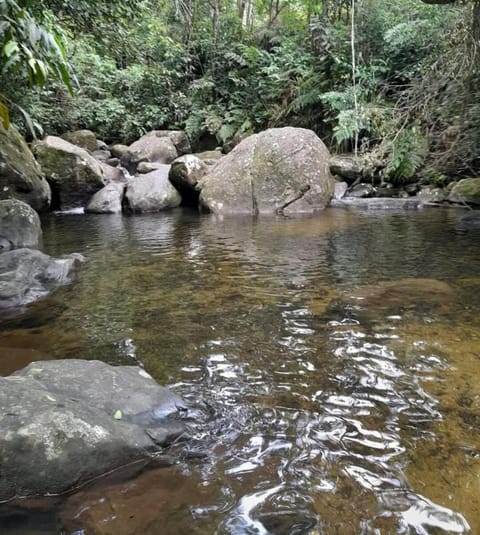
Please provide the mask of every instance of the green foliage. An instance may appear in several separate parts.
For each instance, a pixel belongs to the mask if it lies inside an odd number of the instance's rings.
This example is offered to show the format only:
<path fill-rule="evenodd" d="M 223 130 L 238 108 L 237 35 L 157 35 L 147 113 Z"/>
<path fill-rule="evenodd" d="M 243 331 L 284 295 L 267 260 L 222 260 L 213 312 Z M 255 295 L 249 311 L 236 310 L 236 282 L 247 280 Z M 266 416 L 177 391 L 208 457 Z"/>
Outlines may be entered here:
<path fill-rule="evenodd" d="M 44 27 L 33 17 L 31 13 L 15 0 L 0 0 L 0 82 L 15 75 L 28 79 L 30 86 L 43 88 L 49 78 L 58 79 L 72 93 L 73 91 L 69 66 L 67 62 L 65 49 L 60 35 Z M 0 119 L 5 127 L 9 128 L 11 101 L 6 94 L 0 92 Z M 35 137 L 35 131 L 42 133 L 42 129 L 21 106 L 13 102 L 31 134 Z"/>
<path fill-rule="evenodd" d="M 0 38 L 3 79 L 10 81 L 0 98 L 0 120 L 19 119 L 23 112 L 7 103 L 13 101 L 27 111 L 32 130 L 41 124 L 49 134 L 80 128 L 90 128 L 107 141 L 130 142 L 150 129 L 184 128 L 194 143 L 215 136 L 218 143 L 230 146 L 246 135 L 269 127 L 289 125 L 313 128 L 329 145 L 348 152 L 357 140 L 362 157 L 372 162 L 372 173 L 382 170 L 383 179 L 398 183 L 411 180 L 425 167 L 454 168 L 466 173 L 479 165 L 477 154 L 480 128 L 478 53 L 472 43 L 477 28 L 471 22 L 471 4 L 457 3 L 452 6 L 430 6 L 418 0 L 399 0 L 393 4 L 378 0 L 356 1 L 355 21 L 356 47 L 356 100 L 354 104 L 350 34 L 350 0 L 293 0 L 228 3 L 223 0 L 78 0 L 0 0 L 0 10 L 9 10 L 13 23 L 0 22 Z M 78 88 L 72 96 L 68 90 L 72 86 L 63 43 L 78 80 Z M 37 88 L 24 92 L 25 77 Z M 245 5 L 253 8 L 245 18 Z M 441 176 L 444 171 L 437 169 L 434 176 Z"/>
<path fill-rule="evenodd" d="M 406 128 L 398 132 L 394 138 L 386 142 L 386 160 L 387 164 L 383 172 L 386 179 L 394 183 L 400 183 L 407 182 L 414 177 L 415 173 L 420 169 L 428 152 L 428 144 L 426 139 L 417 126 L 413 126 L 410 128 Z"/>

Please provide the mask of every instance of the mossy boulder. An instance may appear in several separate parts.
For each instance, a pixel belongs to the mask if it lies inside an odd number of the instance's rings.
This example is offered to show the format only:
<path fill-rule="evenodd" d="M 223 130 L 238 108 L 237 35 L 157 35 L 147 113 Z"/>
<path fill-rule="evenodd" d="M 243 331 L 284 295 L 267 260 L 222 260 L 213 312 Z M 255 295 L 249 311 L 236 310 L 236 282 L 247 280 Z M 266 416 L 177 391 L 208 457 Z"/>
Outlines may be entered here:
<path fill-rule="evenodd" d="M 60 137 L 71 143 L 92 153 L 98 149 L 98 143 L 95 135 L 92 131 L 88 130 L 79 130 L 65 133 Z"/>
<path fill-rule="evenodd" d="M 329 169 L 330 154 L 326 147 L 313 131 L 300 128 L 286 127 L 277 129 L 270 129 L 258 134 L 253 135 L 244 140 L 216 164 L 211 169 L 203 179 L 200 200 L 201 206 L 214 213 L 221 214 L 279 214 L 310 213 L 324 209 L 334 194 L 334 182 Z"/>
<path fill-rule="evenodd" d="M 23 137 L 22 137 L 12 124 L 7 131 L 0 122 L 0 199 L 16 198 L 28 204 L 38 211 L 44 211 L 48 209 L 51 199 L 50 187 L 43 175 L 40 167 Z"/>
<path fill-rule="evenodd" d="M 39 248 L 42 238 L 42 233 L 40 219 L 35 210 L 27 204 L 21 201 L 14 199 L 10 199 L 0 201 L 0 253 L 10 249 L 25 248 Z"/>
<path fill-rule="evenodd" d="M 476 206 L 480 206 L 480 178 L 468 178 L 461 180 L 454 185 L 451 190 L 448 197 L 449 202 L 472 205 Z"/>
<path fill-rule="evenodd" d="M 43 140 L 34 144 L 33 151 L 43 170 L 51 186 L 53 198 L 53 207 L 57 209 L 66 209 L 81 206 L 85 206 L 93 194 L 105 185 L 104 175 L 100 163 L 85 150 L 61 138 L 54 136 L 48 136 Z"/>

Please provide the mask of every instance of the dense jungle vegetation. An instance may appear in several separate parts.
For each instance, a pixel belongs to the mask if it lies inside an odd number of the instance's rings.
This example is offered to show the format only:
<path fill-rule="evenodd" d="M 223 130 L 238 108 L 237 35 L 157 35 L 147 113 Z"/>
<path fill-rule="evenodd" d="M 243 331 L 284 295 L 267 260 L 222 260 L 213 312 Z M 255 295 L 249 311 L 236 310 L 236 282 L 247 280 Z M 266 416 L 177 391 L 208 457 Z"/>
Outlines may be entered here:
<path fill-rule="evenodd" d="M 270 127 L 289 125 L 314 129 L 334 151 L 357 151 L 371 170 L 377 169 L 386 181 L 406 183 L 414 177 L 439 185 L 454 177 L 475 175 L 480 167 L 480 71 L 479 66 L 480 2 L 476 0 L 111 0 L 0 0 L 0 115 L 6 123 L 9 117 L 29 135 L 89 128 L 107 141 L 130 142 L 150 129 L 173 128 L 184 129 L 193 141 L 231 146 L 245 135 Z"/>

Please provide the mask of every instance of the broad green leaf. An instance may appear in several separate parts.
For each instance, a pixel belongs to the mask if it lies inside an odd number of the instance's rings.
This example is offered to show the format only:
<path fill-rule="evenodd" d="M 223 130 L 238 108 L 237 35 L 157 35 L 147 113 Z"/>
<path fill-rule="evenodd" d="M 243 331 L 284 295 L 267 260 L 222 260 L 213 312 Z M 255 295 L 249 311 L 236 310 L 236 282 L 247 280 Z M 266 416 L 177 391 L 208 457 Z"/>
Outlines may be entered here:
<path fill-rule="evenodd" d="M 5 44 L 3 51 L 4 56 L 8 58 L 14 53 L 18 51 L 18 44 L 16 41 L 12 40 Z"/>

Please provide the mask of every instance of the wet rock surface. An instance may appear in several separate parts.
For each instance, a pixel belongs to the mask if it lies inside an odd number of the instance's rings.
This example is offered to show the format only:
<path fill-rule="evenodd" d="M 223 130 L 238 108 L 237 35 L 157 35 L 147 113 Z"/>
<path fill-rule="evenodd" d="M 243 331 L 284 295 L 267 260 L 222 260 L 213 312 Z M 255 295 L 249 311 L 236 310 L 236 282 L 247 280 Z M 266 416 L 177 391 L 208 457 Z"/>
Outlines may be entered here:
<path fill-rule="evenodd" d="M 421 199 L 415 198 L 367 198 L 345 197 L 340 200 L 333 199 L 330 206 L 337 207 L 342 207 L 355 208 L 367 210 L 414 210 L 422 207 L 424 203 Z"/>
<path fill-rule="evenodd" d="M 73 254 L 60 258 L 53 258 L 37 250 L 24 248 L 3 252 L 0 256 L 0 308 L 21 307 L 39 299 L 58 287 L 71 282 L 73 270 L 76 265 L 85 260 L 80 254 Z"/>
<path fill-rule="evenodd" d="M 166 388 L 158 385 L 142 368 L 134 366 L 114 367 L 99 361 L 72 360 L 36 361 L 22 370 L 0 380 L 0 421 L 3 431 L 0 441 L 0 452 L 2 460 L 2 477 L 0 481 L 0 500 L 8 500 L 15 497 L 63 493 L 105 473 L 141 459 L 148 459 L 162 451 L 162 447 L 177 439 L 187 430 L 179 418 L 187 412 L 187 406 L 181 398 Z M 148 421 L 134 421 L 135 415 L 149 413 L 151 417 Z"/>

